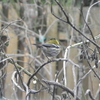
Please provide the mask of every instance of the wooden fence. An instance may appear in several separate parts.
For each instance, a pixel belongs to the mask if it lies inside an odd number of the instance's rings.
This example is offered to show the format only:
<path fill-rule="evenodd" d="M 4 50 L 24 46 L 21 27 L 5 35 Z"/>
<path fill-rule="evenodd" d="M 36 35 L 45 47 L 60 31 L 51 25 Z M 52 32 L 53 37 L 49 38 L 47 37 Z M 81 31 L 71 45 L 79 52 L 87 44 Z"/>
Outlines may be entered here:
<path fill-rule="evenodd" d="M 27 48 L 24 48 L 23 44 L 21 44 L 19 36 L 21 35 L 19 34 L 16 34 L 15 29 L 14 31 L 12 27 L 10 27 L 3 33 L 8 35 L 10 39 L 9 44 L 10 45 L 6 48 L 6 52 L 9 57 L 9 55 L 13 57 L 14 57 L 15 60 L 19 60 L 23 62 L 18 63 L 21 65 L 32 73 L 34 72 L 33 68 L 28 68 L 27 66 L 32 63 L 35 64 L 34 61 L 33 62 L 31 61 L 34 60 L 34 56 L 31 60 L 30 58 L 26 49 Z M 77 34 L 77 36 L 80 34 L 78 33 L 72 29 L 69 25 L 60 22 L 61 24 L 65 24 L 59 27 L 58 22 L 60 21 L 58 20 L 52 15 L 50 11 L 50 7 L 46 6 L 44 9 L 46 14 L 46 16 L 45 18 L 48 30 L 46 37 L 47 38 L 55 37 L 62 41 L 62 43 L 66 48 L 69 44 L 71 34 Z M 91 72 L 82 82 L 82 93 L 85 93 L 87 89 L 90 89 L 92 93 L 92 94 L 94 97 L 97 91 L 100 88 L 99 83 L 100 85 L 100 80 L 99 80 L 95 77 L 93 72 Z M 89 20 L 90 27 L 95 37 L 96 36 L 100 34 L 100 22 L 99 24 L 100 16 L 100 8 L 95 7 L 91 9 Z M 13 84 L 11 81 L 12 74 L 15 68 L 14 67 L 12 64 L 8 63 L 6 70 L 7 74 L 5 80 L 5 86 L 4 91 L 5 97 L 10 99 L 14 98 L 14 94 L 13 94 L 15 90 L 13 90 Z M 78 82 L 79 73 L 83 71 L 84 71 L 83 74 L 84 74 L 90 70 L 88 69 L 85 70 L 85 66 L 87 68 L 88 65 L 85 60 L 82 60 L 82 62 L 78 60 L 78 50 L 76 46 L 75 48 L 71 48 L 69 58 L 74 62 L 80 65 L 82 68 L 80 69 L 76 67 L 75 70 L 77 72 L 75 72 L 77 80 Z M 48 64 L 48 65 L 41 70 L 41 71 L 44 75 L 46 78 L 46 79 L 54 81 L 55 77 L 55 74 L 57 70 L 61 70 L 63 65 L 63 64 L 62 60 L 61 62 Z M 66 11 L 71 17 L 71 19 L 70 19 L 74 24 L 76 27 L 81 28 L 83 24 L 83 20 L 81 20 L 81 18 L 79 8 L 73 7 L 75 8 L 69 8 L 71 7 L 67 8 L 66 7 Z M 66 62 L 67 86 L 68 87 L 72 89 L 74 88 L 74 82 L 72 68 L 73 70 L 72 64 Z M 8 11 L 8 16 L 6 16 L 9 21 L 12 21 L 20 19 L 14 8 L 10 4 Z M 44 100 L 51 100 L 47 98 L 50 98 L 49 94 L 48 94 L 44 91 L 39 94 L 36 94 L 38 99 L 39 98 L 40 98 Z M 32 34 L 30 35 L 28 35 L 29 40 L 25 37 L 27 36 L 22 36 L 24 37 L 23 41 L 29 45 L 29 42 L 30 40 L 30 43 L 34 43 L 36 39 L 34 36 L 32 38 Z M 23 93 L 16 89 L 16 93 L 17 91 L 18 93 L 19 98 L 25 98 L 25 93 Z M 28 75 L 27 75 L 23 73 L 23 80 L 25 83 L 29 79 Z M 58 8 L 59 7 L 55 6 L 53 8 L 56 15 L 59 15 Z M 63 74 L 60 74 L 59 78 L 58 79 L 59 83 L 62 80 Z M 83 12 L 85 16 L 88 9 L 88 8 L 85 8 L 84 7 Z M 89 98 L 83 95 L 82 100 L 89 100 Z M 36 52 L 36 49 L 33 45 L 32 48 L 32 53 Z M 58 31 L 59 29 L 57 28 L 64 28 L 65 32 L 63 31 Z M 100 75 L 100 68 L 95 69 Z M 59 56 L 59 57 L 63 57 L 63 53 L 65 52 L 62 52 Z M 39 77 L 41 80 L 41 72 L 40 74 L 36 76 Z M 63 90 L 58 89 L 58 94 L 61 95 L 59 92 Z M 96 100 L 100 100 L 100 94 Z M 23 31 L 18 31 L 22 33 L 20 34 L 25 34 L 26 35 Z M 75 44 L 74 40 L 70 45 Z M 35 85 L 31 85 L 31 87 L 35 88 Z M 48 71 L 51 73 L 52 73 L 52 75 L 47 73 Z M 38 84 L 36 89 L 37 89 L 40 87 Z M 20 50 L 23 51 L 25 52 L 20 52 Z M 16 56 L 20 55 L 19 58 Z M 2 8 L 0 4 L 0 9 Z M 99 43 L 100 43 L 99 39 L 98 42 Z M 23 56 L 23 54 L 25 55 L 27 56 Z M 7 23 L 5 22 L 4 22 L 5 24 Z M 17 46 L 20 45 L 19 47 Z M 92 47 L 94 48 L 93 45 Z M 31 64 L 30 66 L 32 67 Z M 81 77 L 83 76 L 82 74 Z M 7 34 L 6 32 L 7 30 Z M 19 49 L 19 53 L 18 51 Z M 20 57 L 21 55 L 21 59 Z M 45 95 L 46 93 L 47 95 Z M 32 8 L 32 5 L 31 6 Z M 33 19 L 34 21 L 34 18 Z M 2 22 L 2 19 L 1 20 Z M 63 26 L 65 27 L 62 27 Z M 74 38 L 74 35 L 73 36 Z M 46 71 L 47 69 L 47 72 Z"/>

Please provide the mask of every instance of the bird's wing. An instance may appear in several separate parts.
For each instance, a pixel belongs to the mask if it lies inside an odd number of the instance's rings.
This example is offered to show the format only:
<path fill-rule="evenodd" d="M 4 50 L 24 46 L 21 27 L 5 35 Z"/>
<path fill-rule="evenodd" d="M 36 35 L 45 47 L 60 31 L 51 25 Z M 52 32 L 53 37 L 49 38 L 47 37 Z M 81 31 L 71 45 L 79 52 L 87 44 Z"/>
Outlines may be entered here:
<path fill-rule="evenodd" d="M 59 48 L 60 46 L 55 44 L 49 43 L 45 43 L 41 45 L 45 47 L 50 47 Z"/>

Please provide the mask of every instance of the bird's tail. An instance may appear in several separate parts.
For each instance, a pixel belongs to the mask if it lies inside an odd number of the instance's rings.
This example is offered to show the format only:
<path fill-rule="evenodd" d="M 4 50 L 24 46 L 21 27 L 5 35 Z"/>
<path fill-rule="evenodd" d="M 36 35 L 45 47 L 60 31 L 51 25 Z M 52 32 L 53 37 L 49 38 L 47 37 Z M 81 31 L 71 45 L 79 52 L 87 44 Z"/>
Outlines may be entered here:
<path fill-rule="evenodd" d="M 32 44 L 38 47 L 39 48 L 41 48 L 41 44 Z"/>

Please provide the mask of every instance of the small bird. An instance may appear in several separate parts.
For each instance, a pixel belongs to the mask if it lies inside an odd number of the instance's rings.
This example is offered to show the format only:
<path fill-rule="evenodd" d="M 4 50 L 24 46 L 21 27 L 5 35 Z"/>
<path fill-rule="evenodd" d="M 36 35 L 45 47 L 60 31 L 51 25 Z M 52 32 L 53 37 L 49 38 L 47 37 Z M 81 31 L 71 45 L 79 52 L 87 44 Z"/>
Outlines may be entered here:
<path fill-rule="evenodd" d="M 48 57 L 55 57 L 60 53 L 61 49 L 60 45 L 58 40 L 54 38 L 50 39 L 47 43 L 39 44 L 32 44 L 35 45 L 42 50 L 46 57 L 49 59 Z"/>

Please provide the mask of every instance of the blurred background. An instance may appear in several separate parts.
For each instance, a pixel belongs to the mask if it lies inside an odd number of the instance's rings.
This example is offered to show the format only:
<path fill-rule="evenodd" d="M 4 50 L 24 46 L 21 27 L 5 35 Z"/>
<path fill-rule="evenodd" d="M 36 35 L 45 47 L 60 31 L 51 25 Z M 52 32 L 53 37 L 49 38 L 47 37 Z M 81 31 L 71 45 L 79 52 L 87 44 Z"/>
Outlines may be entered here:
<path fill-rule="evenodd" d="M 54 81 L 63 85 L 73 90 L 73 89 L 77 88 L 76 93 L 80 100 L 92 100 L 87 93 L 85 94 L 88 89 L 90 89 L 92 95 L 96 100 L 100 100 L 100 81 L 94 73 L 89 66 L 87 61 L 82 50 L 81 42 L 86 40 L 80 33 L 76 31 L 67 23 L 61 21 L 52 15 L 51 10 L 51 6 L 52 4 L 53 13 L 60 18 L 67 20 L 60 8 L 54 0 L 0 0 L 0 57 L 0 98 L 8 100 L 25 100 L 26 93 L 22 91 L 17 87 L 22 85 L 20 79 L 18 75 L 13 76 L 16 69 L 14 65 L 10 63 L 8 59 L 13 58 L 15 62 L 19 65 L 19 71 L 21 76 L 24 83 L 28 83 L 30 75 L 34 73 L 38 68 L 48 60 L 43 54 L 41 50 L 37 48 L 31 44 L 37 43 L 41 44 L 52 38 L 55 38 L 59 40 L 62 47 L 62 51 L 60 53 L 56 58 L 64 58 L 65 56 L 66 47 L 76 44 L 78 45 L 72 47 L 68 49 L 68 53 L 66 58 L 69 61 L 65 63 L 65 71 L 66 77 L 63 71 L 64 61 L 52 62 L 44 66 L 36 75 L 39 80 L 46 79 L 44 80 Z M 59 0 L 59 2 L 64 9 L 69 18 L 69 19 L 73 26 L 74 26 L 85 34 L 88 38 L 92 38 L 90 33 L 91 29 L 94 39 L 96 36 L 96 44 L 100 45 L 100 41 L 99 37 L 100 31 L 100 4 L 99 0 Z M 44 89 L 36 94 L 31 94 L 30 99 L 34 100 L 77 100 L 71 96 L 62 97 L 68 93 L 62 89 L 56 86 L 54 92 L 58 99 L 54 99 L 49 93 L 54 90 L 48 90 Z M 88 53 L 90 56 L 89 62 L 90 61 L 92 67 L 97 64 L 98 68 L 93 68 L 100 78 L 100 67 L 99 60 L 100 54 L 94 49 L 96 48 L 92 43 L 88 42 L 85 46 L 86 46 Z M 39 90 L 42 86 L 38 81 L 32 79 L 30 88 L 35 90 Z M 87 23 L 90 28 L 90 31 L 87 26 L 85 28 L 85 23 L 84 19 L 87 20 Z M 93 54 L 96 53 L 98 60 L 95 60 Z M 89 15 L 88 19 L 86 19 L 87 11 Z M 89 13 L 89 7 L 93 5 L 96 4 L 90 9 Z M 17 84 L 17 85 L 13 82 L 14 78 Z M 51 84 L 51 88 L 50 89 L 54 88 Z M 6 54 L 7 58 L 4 58 Z M 83 78 L 84 74 L 86 76 Z M 81 78 L 83 80 L 80 82 Z M 66 84 L 64 83 L 66 79 Z M 83 11 L 83 16 L 82 14 Z"/>

